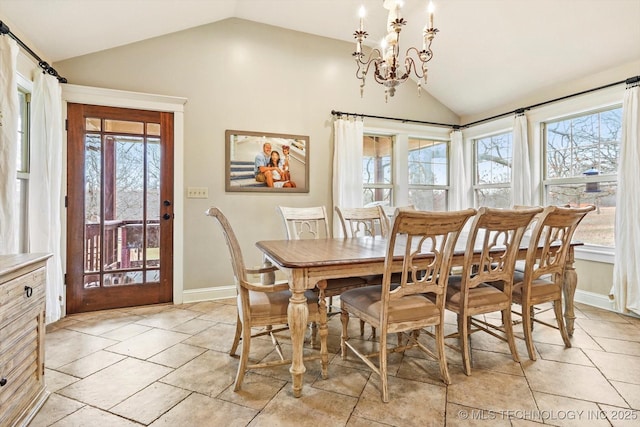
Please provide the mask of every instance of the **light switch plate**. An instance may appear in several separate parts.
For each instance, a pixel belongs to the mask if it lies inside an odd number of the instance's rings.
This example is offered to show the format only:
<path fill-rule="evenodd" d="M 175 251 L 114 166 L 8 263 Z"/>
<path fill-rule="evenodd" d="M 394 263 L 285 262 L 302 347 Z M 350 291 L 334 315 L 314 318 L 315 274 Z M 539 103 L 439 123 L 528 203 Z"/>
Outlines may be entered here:
<path fill-rule="evenodd" d="M 199 198 L 204 199 L 208 198 L 208 187 L 187 187 L 187 198 Z"/>

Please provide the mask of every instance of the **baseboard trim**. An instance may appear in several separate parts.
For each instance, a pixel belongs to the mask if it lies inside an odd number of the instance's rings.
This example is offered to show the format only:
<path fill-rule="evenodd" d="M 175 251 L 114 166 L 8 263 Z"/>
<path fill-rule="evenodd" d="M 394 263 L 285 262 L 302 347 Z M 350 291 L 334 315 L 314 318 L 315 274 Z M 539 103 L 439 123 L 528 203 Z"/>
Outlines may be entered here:
<path fill-rule="evenodd" d="M 190 290 L 183 290 L 183 303 L 190 303 L 231 298 L 236 297 L 236 287 L 232 285 L 230 286 L 226 286 L 205 288 Z"/>
<path fill-rule="evenodd" d="M 608 296 L 587 291 L 583 291 L 578 289 L 575 294 L 574 301 L 580 303 L 607 310 L 615 312 L 612 299 L 611 301 Z"/>

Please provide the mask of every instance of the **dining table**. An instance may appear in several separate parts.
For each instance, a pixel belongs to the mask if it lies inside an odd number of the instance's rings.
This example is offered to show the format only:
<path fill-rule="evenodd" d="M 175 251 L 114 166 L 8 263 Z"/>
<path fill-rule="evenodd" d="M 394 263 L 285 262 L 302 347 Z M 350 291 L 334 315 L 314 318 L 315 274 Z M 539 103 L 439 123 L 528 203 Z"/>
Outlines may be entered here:
<path fill-rule="evenodd" d="M 387 239 L 381 236 L 363 237 L 290 240 L 271 240 L 259 241 L 255 244 L 264 254 L 266 260 L 270 262 L 286 275 L 292 295 L 288 307 L 288 321 L 291 335 L 292 351 L 292 360 L 290 371 L 292 378 L 292 392 L 295 397 L 301 397 L 305 367 L 303 361 L 303 346 L 308 317 L 308 309 L 304 293 L 329 279 L 366 276 L 383 274 L 387 245 Z M 575 318 L 574 309 L 574 296 L 577 284 L 577 274 L 574 267 L 574 247 L 583 244 L 579 242 L 572 242 L 567 256 L 563 280 L 564 316 L 569 335 L 573 335 Z M 459 236 L 451 263 L 452 268 L 462 267 L 467 243 L 467 234 L 463 232 Z M 402 270 L 402 261 L 403 247 L 396 245 L 391 270 L 396 273 Z M 525 260 L 530 238 L 525 235 L 520 244 L 517 260 Z M 326 325 L 320 325 L 320 334 L 327 334 Z M 473 251 L 479 255 L 480 247 Z M 425 263 L 430 262 L 426 255 Z"/>

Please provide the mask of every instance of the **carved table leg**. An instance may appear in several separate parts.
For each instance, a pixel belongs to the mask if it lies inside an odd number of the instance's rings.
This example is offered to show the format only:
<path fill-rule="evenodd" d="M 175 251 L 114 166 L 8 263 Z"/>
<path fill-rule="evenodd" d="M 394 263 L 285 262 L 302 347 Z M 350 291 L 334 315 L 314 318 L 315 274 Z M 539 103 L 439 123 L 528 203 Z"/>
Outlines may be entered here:
<path fill-rule="evenodd" d="M 577 286 L 577 274 L 574 267 L 574 252 L 573 247 L 570 247 L 567 256 L 565 268 L 563 288 L 565 308 L 564 313 L 565 320 L 567 331 L 569 336 L 573 336 L 574 328 L 574 321 L 576 317 L 574 311 L 574 297 Z"/>
<path fill-rule="evenodd" d="M 322 280 L 317 285 L 320 291 L 319 296 L 320 323 L 319 328 L 321 347 L 322 376 L 323 380 L 328 378 L 328 357 L 327 340 L 328 336 L 327 315 L 327 308 L 325 296 L 326 280 Z"/>
<path fill-rule="evenodd" d="M 292 376 L 293 388 L 293 393 L 294 397 L 300 397 L 302 394 L 303 379 L 306 369 L 303 362 L 303 347 L 305 331 L 308 321 L 308 315 L 307 300 L 304 294 L 305 290 L 302 278 L 294 276 L 290 282 L 292 295 L 290 299 L 287 312 L 292 344 L 292 364 L 290 368 L 290 372 Z"/>

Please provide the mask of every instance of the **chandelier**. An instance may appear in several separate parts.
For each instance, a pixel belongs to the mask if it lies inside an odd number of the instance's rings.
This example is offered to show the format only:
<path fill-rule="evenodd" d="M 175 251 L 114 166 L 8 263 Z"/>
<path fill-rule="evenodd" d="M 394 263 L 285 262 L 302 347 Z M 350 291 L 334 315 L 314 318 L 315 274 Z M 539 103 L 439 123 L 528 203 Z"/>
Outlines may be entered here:
<path fill-rule="evenodd" d="M 356 50 L 353 54 L 358 66 L 356 76 L 360 81 L 360 92 L 362 98 L 367 74 L 373 64 L 374 80 L 385 87 L 385 103 L 389 96 L 393 97 L 397 86 L 406 81 L 413 74 L 418 78 L 418 94 L 420 94 L 421 86 L 427 83 L 427 63 L 434 57 L 430 46 L 438 30 L 433 25 L 434 5 L 430 2 L 428 8 L 428 23 L 423 30 L 423 42 L 421 51 L 413 46 L 406 50 L 404 62 L 401 62 L 399 57 L 400 49 L 399 41 L 402 28 L 408 22 L 401 16 L 402 0 L 383 0 L 383 7 L 389 10 L 387 21 L 387 32 L 381 43 L 380 49 L 373 49 L 366 60 L 361 46 L 368 34 L 364 29 L 364 22 L 365 10 L 363 5 L 360 9 L 360 24 L 359 29 L 355 31 L 354 36 L 356 40 Z M 412 52 L 417 55 L 416 60 L 411 56 Z"/>

